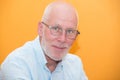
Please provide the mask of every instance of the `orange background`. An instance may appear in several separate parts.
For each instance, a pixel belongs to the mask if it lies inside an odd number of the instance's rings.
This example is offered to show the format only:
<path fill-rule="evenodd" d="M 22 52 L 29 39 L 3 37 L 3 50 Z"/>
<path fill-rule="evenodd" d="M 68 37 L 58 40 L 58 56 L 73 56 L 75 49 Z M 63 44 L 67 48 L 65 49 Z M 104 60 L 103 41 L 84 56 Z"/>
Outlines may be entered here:
<path fill-rule="evenodd" d="M 73 52 L 81 57 L 82 60 L 84 65 L 84 68 L 89 79 L 90 80 L 120 80 L 120 52 L 120 1 L 118 0 L 66 0 L 75 6 L 80 16 L 79 29 L 81 32 L 73 46 L 70 52 Z M 38 21 L 40 21 L 45 6 L 53 0 L 0 0 L 0 63 L 2 63 L 2 62 L 9 53 L 16 48 L 23 45 L 26 41 L 31 40 L 33 40 L 37 35 L 37 29 Z"/>

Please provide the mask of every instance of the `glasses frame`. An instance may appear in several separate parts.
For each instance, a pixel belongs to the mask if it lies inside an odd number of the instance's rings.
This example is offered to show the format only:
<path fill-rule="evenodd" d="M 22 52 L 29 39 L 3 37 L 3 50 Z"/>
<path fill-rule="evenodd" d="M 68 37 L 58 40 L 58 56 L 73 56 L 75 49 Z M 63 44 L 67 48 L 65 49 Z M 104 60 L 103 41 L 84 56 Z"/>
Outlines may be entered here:
<path fill-rule="evenodd" d="M 51 34 L 53 35 L 55 34 L 52 34 L 51 27 L 54 27 L 52 26 L 51 26 L 45 23 L 46 22 L 40 22 L 50 29 Z M 74 39 L 76 39 L 77 35 L 79 35 L 81 33 L 77 30 L 76 29 L 77 32 L 74 38 Z M 69 39 L 73 39 L 73 38 L 69 38 Z M 62 27 L 61 29 L 63 30 Z M 65 31 L 66 31 L 66 30 L 65 29 Z"/>

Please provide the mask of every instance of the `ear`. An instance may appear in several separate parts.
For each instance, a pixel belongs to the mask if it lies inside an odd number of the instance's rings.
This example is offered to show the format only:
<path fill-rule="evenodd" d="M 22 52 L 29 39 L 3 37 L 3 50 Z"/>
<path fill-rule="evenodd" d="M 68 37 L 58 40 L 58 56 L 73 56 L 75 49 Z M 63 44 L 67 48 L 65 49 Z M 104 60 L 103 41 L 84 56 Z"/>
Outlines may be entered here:
<path fill-rule="evenodd" d="M 38 35 L 41 36 L 42 36 L 43 30 L 43 26 L 41 22 L 39 22 L 38 25 Z"/>

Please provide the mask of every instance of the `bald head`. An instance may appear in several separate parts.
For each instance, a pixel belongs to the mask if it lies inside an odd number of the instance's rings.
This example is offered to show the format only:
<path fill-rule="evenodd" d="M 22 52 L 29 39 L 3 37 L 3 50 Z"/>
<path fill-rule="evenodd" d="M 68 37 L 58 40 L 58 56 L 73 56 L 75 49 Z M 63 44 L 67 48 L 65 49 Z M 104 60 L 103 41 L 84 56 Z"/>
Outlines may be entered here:
<path fill-rule="evenodd" d="M 65 2 L 66 1 L 60 1 L 62 0 L 58 1 L 60 0 L 53 2 L 46 7 L 42 18 L 42 21 L 44 21 L 51 24 L 53 23 L 54 25 L 53 21 L 59 20 L 62 21 L 67 22 L 68 21 L 72 23 L 73 23 L 73 25 L 69 24 L 71 25 L 68 25 L 68 26 L 72 25 L 71 26 L 77 26 L 78 22 L 78 18 L 77 13 L 74 7 L 70 4 Z"/>

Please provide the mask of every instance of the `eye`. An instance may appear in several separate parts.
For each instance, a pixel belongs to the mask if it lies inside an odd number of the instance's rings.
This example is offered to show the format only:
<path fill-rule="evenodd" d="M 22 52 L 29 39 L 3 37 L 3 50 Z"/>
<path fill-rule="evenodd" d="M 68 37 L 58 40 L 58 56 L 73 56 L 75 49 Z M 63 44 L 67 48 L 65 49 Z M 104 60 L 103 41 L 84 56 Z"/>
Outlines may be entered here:
<path fill-rule="evenodd" d="M 75 30 L 67 30 L 67 33 L 70 34 L 74 34 L 75 32 Z"/>
<path fill-rule="evenodd" d="M 52 30 L 57 32 L 61 30 L 62 29 L 57 26 L 54 26 L 50 28 L 52 29 Z"/>

